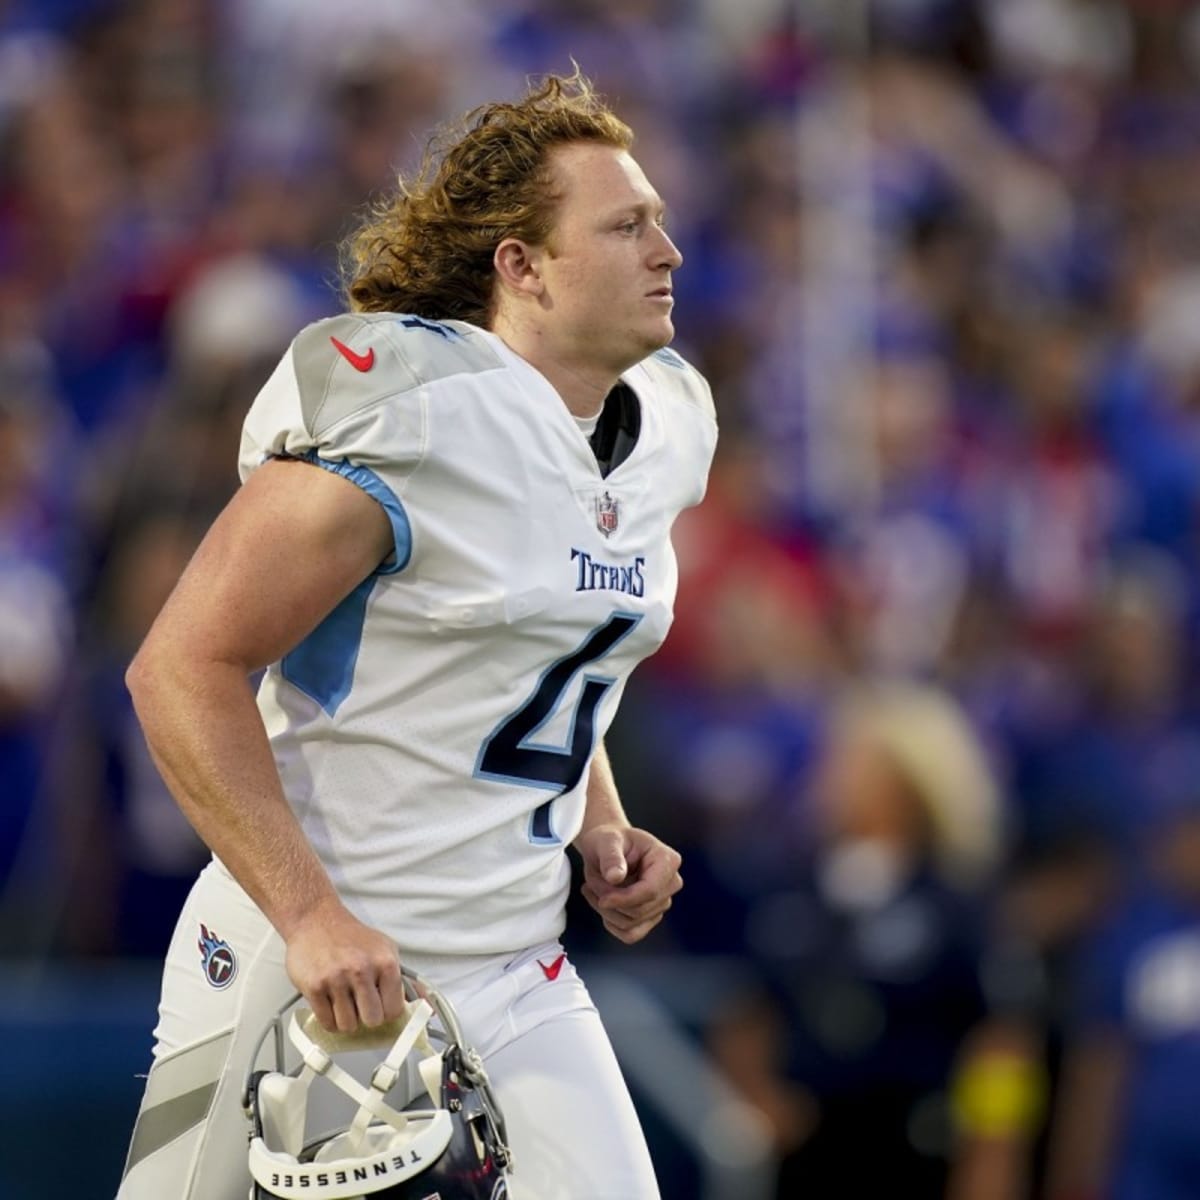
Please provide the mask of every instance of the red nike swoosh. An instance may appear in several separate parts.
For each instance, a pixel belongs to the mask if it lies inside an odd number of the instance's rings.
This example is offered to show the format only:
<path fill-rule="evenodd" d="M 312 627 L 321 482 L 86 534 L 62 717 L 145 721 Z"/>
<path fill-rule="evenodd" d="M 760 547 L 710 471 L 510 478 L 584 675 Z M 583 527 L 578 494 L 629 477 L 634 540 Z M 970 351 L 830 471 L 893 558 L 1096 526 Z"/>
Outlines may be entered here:
<path fill-rule="evenodd" d="M 548 980 L 553 981 L 557 979 L 560 973 L 563 964 L 566 958 L 566 954 L 564 953 L 558 956 L 549 966 L 538 960 L 538 964 L 541 969 Z"/>
<path fill-rule="evenodd" d="M 370 348 L 365 354 L 356 353 L 336 338 L 331 336 L 330 341 L 343 357 L 357 370 L 361 372 L 369 371 L 374 364 L 374 349 Z"/>

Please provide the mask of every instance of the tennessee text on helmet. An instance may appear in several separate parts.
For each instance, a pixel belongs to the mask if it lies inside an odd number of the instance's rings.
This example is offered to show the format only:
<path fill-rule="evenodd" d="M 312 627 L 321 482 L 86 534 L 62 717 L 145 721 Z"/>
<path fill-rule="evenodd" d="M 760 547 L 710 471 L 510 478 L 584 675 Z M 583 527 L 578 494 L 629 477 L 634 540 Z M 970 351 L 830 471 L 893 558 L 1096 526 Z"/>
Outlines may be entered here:
<path fill-rule="evenodd" d="M 368 1085 L 359 1081 L 335 1060 L 339 1053 L 378 1044 L 378 1038 L 328 1033 L 308 1009 L 295 1007 L 297 996 L 271 1020 L 256 1045 L 244 1094 L 244 1106 L 251 1124 L 249 1165 L 254 1184 L 249 1200 L 356 1200 L 369 1196 L 384 1200 L 421 1200 L 433 1193 L 445 1200 L 495 1200 L 508 1194 L 504 1180 L 511 1163 L 502 1118 L 478 1053 L 465 1045 L 455 1012 L 441 994 L 409 971 L 402 972 L 410 1008 L 384 1058 L 374 1068 Z M 337 1087 L 358 1106 L 347 1128 L 314 1143 L 304 1144 L 309 1089 L 318 1078 Z M 427 1098 L 401 1109 L 386 1101 L 413 1053 Z M 265 1042 L 273 1035 L 276 1070 L 255 1070 Z M 288 1073 L 284 1068 L 285 1035 L 300 1056 L 300 1065 Z"/>

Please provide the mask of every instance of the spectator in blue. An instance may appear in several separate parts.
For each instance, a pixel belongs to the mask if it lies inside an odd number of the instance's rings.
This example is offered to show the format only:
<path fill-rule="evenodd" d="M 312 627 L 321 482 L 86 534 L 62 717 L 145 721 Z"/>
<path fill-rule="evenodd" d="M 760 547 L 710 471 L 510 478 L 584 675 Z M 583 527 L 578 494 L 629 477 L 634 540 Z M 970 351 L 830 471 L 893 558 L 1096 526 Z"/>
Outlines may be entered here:
<path fill-rule="evenodd" d="M 1159 804 L 1148 845 L 1145 872 L 1093 942 L 1086 966 L 1053 1139 L 1048 1200 L 1188 1200 L 1200 1194 L 1200 1141 L 1196 1134 L 1196 1114 L 1200 1106 L 1200 791 L 1196 786 L 1200 746 L 1195 746 L 1177 797 Z"/>
<path fill-rule="evenodd" d="M 1027 727 L 1015 744 L 1015 785 L 1022 798 L 1022 837 L 1033 842 L 1071 822 L 1088 826 L 1119 847 L 1131 867 L 1146 824 L 1146 812 L 1174 793 L 1186 778 L 1186 750 L 1194 738 L 1189 706 L 1185 619 L 1189 600 L 1186 578 L 1170 555 L 1148 546 L 1126 546 L 1108 562 L 1094 593 L 1085 631 L 1074 652 L 1075 697 L 1058 719 Z"/>
<path fill-rule="evenodd" d="M 31 829 L 30 816 L 43 785 L 52 708 L 68 667 L 73 623 L 61 521 L 50 473 L 57 439 L 62 436 L 45 353 L 35 342 L 0 345 L 0 797 L 0 892 L 12 872 Z"/>

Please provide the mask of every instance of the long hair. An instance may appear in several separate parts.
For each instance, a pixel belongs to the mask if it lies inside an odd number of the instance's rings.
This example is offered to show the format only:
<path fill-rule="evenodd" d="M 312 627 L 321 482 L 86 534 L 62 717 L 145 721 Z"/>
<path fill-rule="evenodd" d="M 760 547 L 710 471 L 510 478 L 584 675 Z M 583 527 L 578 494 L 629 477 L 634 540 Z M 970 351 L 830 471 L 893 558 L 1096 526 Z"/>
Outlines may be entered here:
<path fill-rule="evenodd" d="M 947 881 L 969 890 L 986 885 L 1003 851 L 1004 835 L 1002 801 L 999 783 L 979 734 L 963 708 L 946 692 L 934 686 L 914 681 L 890 680 L 857 685 L 846 696 L 838 714 L 838 728 L 866 737 L 882 749 L 917 798 L 929 822 L 932 865 Z"/>
<path fill-rule="evenodd" d="M 430 139 L 418 176 L 371 206 L 360 226 L 342 243 L 341 278 L 350 310 L 363 312 L 406 311 L 431 319 L 459 319 L 488 327 L 493 312 L 494 248 L 510 235 L 536 245 L 545 245 L 552 230 L 558 196 L 554 193 L 548 156 L 555 147 L 575 142 L 595 142 L 627 150 L 633 141 L 633 132 L 606 107 L 578 68 L 570 78 L 551 75 L 516 103 L 494 102 L 472 110 L 458 124 Z"/>

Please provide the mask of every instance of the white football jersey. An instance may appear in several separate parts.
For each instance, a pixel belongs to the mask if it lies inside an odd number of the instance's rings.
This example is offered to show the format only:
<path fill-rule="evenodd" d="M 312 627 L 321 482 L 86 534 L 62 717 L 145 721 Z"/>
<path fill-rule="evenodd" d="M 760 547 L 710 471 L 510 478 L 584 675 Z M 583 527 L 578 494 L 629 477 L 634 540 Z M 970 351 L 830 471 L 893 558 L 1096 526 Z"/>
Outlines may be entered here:
<path fill-rule="evenodd" d="M 245 422 L 240 467 L 243 480 L 271 455 L 303 458 L 352 480 L 382 504 L 394 526 L 395 552 L 292 651 L 265 672 L 258 699 L 287 797 L 340 893 L 361 918 L 390 933 L 403 951 L 434 954 L 504 953 L 559 936 L 570 871 L 563 849 L 580 830 L 591 754 L 610 723 L 631 669 L 661 644 L 671 620 L 678 573 L 668 534 L 679 511 L 701 500 L 717 432 L 706 381 L 672 350 L 658 351 L 622 377 L 640 402 L 641 426 L 634 450 L 603 478 L 590 445 L 550 382 L 494 335 L 473 325 L 392 314 L 340 315 L 302 330 L 253 405 Z"/>

